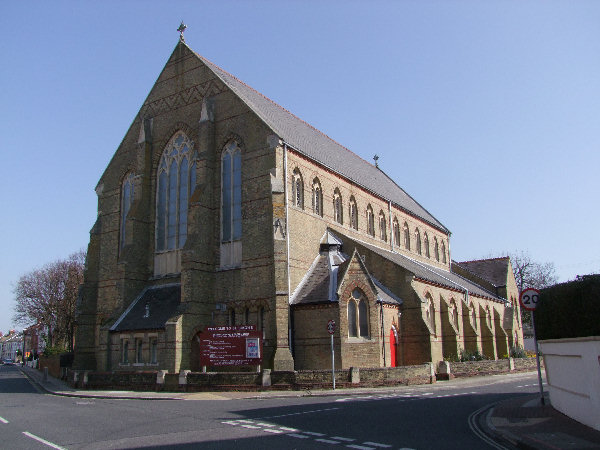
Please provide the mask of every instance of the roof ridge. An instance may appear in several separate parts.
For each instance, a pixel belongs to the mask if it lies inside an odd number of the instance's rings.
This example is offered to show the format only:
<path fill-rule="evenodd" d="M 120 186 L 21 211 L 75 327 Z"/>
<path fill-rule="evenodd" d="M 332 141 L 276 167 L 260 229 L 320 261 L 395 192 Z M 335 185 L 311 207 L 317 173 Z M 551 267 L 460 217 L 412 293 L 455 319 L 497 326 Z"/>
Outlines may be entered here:
<path fill-rule="evenodd" d="M 350 153 L 351 153 L 359 158 L 369 165 L 374 166 L 373 164 L 363 158 L 359 155 L 337 141 L 325 133 L 304 120 L 289 110 L 246 83 L 234 75 L 213 62 L 207 58 L 194 51 L 186 44 L 185 44 L 189 50 L 193 52 L 197 56 L 204 61 L 222 71 L 233 78 L 237 81 L 267 100 L 277 107 L 299 120 L 307 126 L 320 134 Z"/>
<path fill-rule="evenodd" d="M 510 258 L 507 254 L 506 256 L 491 258 L 485 258 L 473 260 L 465 261 L 457 262 L 459 261 L 452 261 L 458 264 L 466 264 L 476 262 L 491 261 L 498 260 L 509 259 L 510 261 Z"/>

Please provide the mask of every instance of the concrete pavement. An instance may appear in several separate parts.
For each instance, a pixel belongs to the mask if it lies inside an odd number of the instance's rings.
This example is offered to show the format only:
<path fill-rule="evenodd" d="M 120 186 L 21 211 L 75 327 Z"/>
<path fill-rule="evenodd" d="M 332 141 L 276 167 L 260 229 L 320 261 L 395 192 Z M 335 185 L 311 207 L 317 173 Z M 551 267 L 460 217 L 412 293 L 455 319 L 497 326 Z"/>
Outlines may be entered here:
<path fill-rule="evenodd" d="M 554 409 L 546 396 L 546 404 L 542 405 L 538 394 L 530 396 L 520 396 L 497 403 L 489 408 L 484 421 L 486 434 L 501 443 L 507 443 L 518 448 L 554 450 L 571 449 L 600 449 L 600 432 L 573 420 Z M 150 400 L 221 400 L 305 396 L 340 396 L 361 395 L 366 393 L 381 392 L 390 388 L 366 388 L 338 389 L 334 391 L 272 391 L 250 392 L 201 392 L 185 393 L 81 390 L 74 389 L 64 382 L 49 375 L 45 378 L 43 373 L 33 368 L 19 366 L 20 370 L 41 390 L 54 395 L 89 398 L 108 398 Z"/>

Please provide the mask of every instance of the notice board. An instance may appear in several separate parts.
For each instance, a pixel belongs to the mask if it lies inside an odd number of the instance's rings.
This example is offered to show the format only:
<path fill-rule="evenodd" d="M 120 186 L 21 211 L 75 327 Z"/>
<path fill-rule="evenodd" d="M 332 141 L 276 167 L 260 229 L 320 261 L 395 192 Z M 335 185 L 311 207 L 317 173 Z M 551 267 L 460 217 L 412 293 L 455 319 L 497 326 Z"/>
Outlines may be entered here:
<path fill-rule="evenodd" d="M 258 365 L 262 363 L 262 332 L 256 330 L 256 325 L 244 325 L 242 326 L 232 326 L 210 327 L 205 328 L 198 336 L 200 340 L 200 364 L 203 366 L 227 366 L 250 365 Z"/>

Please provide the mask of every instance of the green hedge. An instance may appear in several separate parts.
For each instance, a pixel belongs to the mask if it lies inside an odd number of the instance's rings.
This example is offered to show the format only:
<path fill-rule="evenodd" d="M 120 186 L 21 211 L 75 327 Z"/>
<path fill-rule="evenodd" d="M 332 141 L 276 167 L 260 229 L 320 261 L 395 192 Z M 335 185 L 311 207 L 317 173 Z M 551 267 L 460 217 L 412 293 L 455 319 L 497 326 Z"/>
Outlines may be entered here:
<path fill-rule="evenodd" d="M 539 340 L 583 337 L 592 336 L 600 336 L 600 275 L 588 275 L 579 277 L 574 281 L 558 284 L 540 291 L 540 298 L 535 313 L 535 319 L 536 333 Z"/>

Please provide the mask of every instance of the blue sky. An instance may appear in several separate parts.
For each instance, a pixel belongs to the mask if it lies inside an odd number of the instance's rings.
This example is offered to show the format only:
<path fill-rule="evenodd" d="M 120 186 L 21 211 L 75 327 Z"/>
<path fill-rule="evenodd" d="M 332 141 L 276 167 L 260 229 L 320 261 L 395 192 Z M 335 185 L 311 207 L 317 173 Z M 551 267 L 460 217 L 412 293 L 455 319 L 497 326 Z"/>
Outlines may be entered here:
<path fill-rule="evenodd" d="M 0 7 L 0 99 L 2 110 L 0 125 L 0 202 L 2 214 L 0 229 L 5 239 L 0 266 L 0 330 L 6 332 L 12 323 L 15 283 L 22 274 L 87 246 L 97 207 L 94 188 L 178 40 L 177 28 L 182 19 L 189 26 L 184 36 L 189 46 L 370 162 L 377 152 L 381 168 L 452 231 L 451 258 L 460 261 L 524 251 L 539 262 L 554 262 L 560 281 L 600 271 L 600 233 L 594 231 L 599 223 L 600 163 L 600 2 L 592 1 L 196 1 L 138 1 L 86 2 L 1 2 Z"/>

